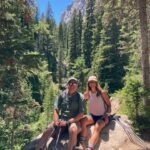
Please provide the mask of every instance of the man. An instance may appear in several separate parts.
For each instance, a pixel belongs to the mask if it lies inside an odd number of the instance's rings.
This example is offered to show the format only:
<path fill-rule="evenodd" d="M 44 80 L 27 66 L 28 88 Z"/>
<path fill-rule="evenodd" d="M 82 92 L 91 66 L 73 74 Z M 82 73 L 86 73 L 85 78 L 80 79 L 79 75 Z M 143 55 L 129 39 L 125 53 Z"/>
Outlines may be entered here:
<path fill-rule="evenodd" d="M 58 98 L 55 103 L 54 113 L 53 117 L 54 121 L 51 123 L 43 134 L 40 140 L 36 149 L 37 150 L 43 149 L 44 148 L 46 144 L 48 139 L 51 135 L 54 130 L 55 127 L 68 127 L 69 135 L 68 150 L 72 150 L 75 145 L 76 145 L 77 141 L 77 136 L 78 134 L 81 130 L 79 120 L 83 117 L 84 113 L 84 109 L 82 97 L 77 91 L 78 87 L 78 81 L 76 78 L 72 77 L 68 80 L 67 84 L 67 88 Z"/>

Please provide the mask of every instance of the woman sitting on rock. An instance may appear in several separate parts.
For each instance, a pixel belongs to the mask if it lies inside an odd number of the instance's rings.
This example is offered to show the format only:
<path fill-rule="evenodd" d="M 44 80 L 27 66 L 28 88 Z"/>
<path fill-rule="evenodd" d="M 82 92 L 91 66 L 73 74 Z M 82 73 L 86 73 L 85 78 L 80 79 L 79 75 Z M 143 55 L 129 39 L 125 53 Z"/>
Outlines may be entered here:
<path fill-rule="evenodd" d="M 88 100 L 89 101 L 88 105 L 89 115 L 86 115 L 84 119 L 81 120 L 82 129 L 81 136 L 81 144 L 85 149 L 85 142 L 87 135 L 87 126 L 90 125 L 94 125 L 94 130 L 90 138 L 89 139 L 88 147 L 87 150 L 93 150 L 98 140 L 100 135 L 100 131 L 108 124 L 109 120 L 108 121 L 108 116 L 107 114 L 111 112 L 111 104 L 108 96 L 106 91 L 103 91 L 99 84 L 98 83 L 96 76 L 90 76 L 88 80 L 87 89 L 85 93 L 84 94 L 84 99 Z"/>

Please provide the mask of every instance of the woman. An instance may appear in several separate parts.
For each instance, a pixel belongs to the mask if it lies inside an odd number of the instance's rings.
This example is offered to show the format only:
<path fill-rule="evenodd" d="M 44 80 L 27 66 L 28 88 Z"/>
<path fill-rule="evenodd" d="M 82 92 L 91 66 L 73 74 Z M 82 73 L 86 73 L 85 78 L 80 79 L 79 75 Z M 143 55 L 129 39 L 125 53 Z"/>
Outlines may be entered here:
<path fill-rule="evenodd" d="M 100 131 L 108 124 L 108 118 L 107 113 L 110 113 L 111 111 L 111 104 L 108 96 L 106 92 L 102 90 L 102 89 L 98 83 L 96 76 L 90 76 L 88 80 L 88 86 L 86 91 L 84 94 L 84 98 L 88 100 L 89 100 L 88 107 L 89 111 L 89 115 L 86 115 L 84 119 L 82 119 L 81 124 L 82 124 L 81 141 L 82 146 L 84 146 L 84 142 L 86 138 L 87 134 L 87 126 L 90 125 L 94 124 L 94 130 L 89 140 L 88 146 L 87 150 L 93 150 L 99 138 Z"/>

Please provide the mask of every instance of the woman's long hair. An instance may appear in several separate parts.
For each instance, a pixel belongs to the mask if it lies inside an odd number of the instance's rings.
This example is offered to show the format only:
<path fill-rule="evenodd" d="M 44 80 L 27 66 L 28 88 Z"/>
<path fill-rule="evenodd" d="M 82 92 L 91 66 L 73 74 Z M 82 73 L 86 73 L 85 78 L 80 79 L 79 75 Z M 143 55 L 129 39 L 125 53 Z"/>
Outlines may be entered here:
<path fill-rule="evenodd" d="M 96 82 L 96 86 L 97 96 L 100 96 L 102 92 L 102 89 L 98 82 Z M 89 82 L 87 85 L 86 92 L 85 90 L 84 94 L 90 93 L 88 92 L 91 91 L 91 89 L 89 85 Z"/>

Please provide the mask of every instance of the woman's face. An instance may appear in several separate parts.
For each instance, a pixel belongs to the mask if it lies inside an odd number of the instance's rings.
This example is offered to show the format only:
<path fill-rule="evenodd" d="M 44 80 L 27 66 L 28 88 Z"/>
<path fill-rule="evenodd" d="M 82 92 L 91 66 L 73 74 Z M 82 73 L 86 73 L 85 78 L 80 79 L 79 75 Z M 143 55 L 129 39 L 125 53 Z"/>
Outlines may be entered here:
<path fill-rule="evenodd" d="M 90 81 L 88 84 L 91 90 L 96 90 L 97 84 L 98 83 L 94 81 Z"/>

